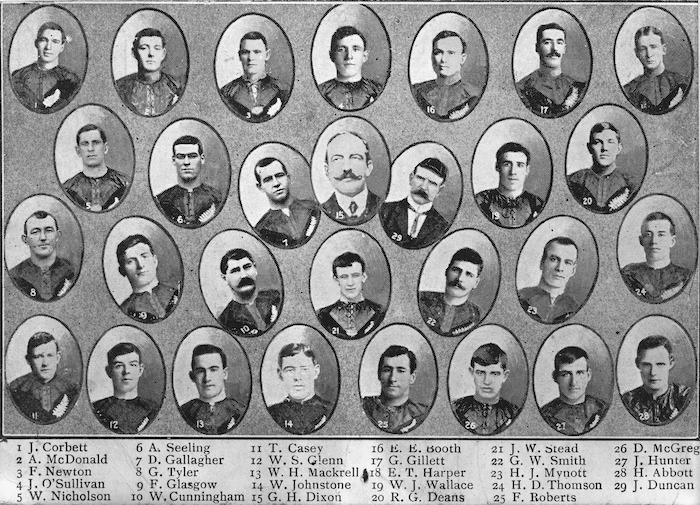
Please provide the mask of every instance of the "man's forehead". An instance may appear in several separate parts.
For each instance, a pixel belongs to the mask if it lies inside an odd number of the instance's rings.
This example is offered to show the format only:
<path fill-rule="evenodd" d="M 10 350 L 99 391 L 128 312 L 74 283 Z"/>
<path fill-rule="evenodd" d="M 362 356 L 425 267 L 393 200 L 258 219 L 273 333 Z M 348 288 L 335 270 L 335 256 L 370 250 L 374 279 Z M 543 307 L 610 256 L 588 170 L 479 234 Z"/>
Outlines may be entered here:
<path fill-rule="evenodd" d="M 342 38 L 338 42 L 337 46 L 343 46 L 348 47 L 359 46 L 364 49 L 364 43 L 361 37 L 357 34 L 353 34 Z"/>
<path fill-rule="evenodd" d="M 505 151 L 501 157 L 501 162 L 507 161 L 516 162 L 521 162 L 527 164 L 527 157 L 525 153 L 518 151 Z"/>
<path fill-rule="evenodd" d="M 489 373 L 498 372 L 502 372 L 503 368 L 500 362 L 499 363 L 487 365 L 485 366 L 478 363 L 474 363 L 473 370 L 476 371 L 484 371 Z"/>
<path fill-rule="evenodd" d="M 163 46 L 164 45 L 163 40 L 161 37 L 157 36 L 143 36 L 139 38 L 139 45 L 159 46 Z"/>
<path fill-rule="evenodd" d="M 44 29 L 40 36 L 40 38 L 48 39 L 49 40 L 53 40 L 57 39 L 62 40 L 63 36 L 62 32 L 60 30 L 52 29 Z"/>
<path fill-rule="evenodd" d="M 643 232 L 652 230 L 657 231 L 666 231 L 670 233 L 671 224 L 668 220 L 664 219 L 656 219 L 649 221 L 643 222 L 641 228 Z"/>
<path fill-rule="evenodd" d="M 100 132 L 96 129 L 92 129 L 90 130 L 84 131 L 79 134 L 79 140 L 81 141 L 102 140 Z"/>
<path fill-rule="evenodd" d="M 341 275 L 343 273 L 347 273 L 358 272 L 362 271 L 362 265 L 358 262 L 353 262 L 351 265 L 343 267 L 343 266 L 336 267 L 337 275 Z"/>
<path fill-rule="evenodd" d="M 565 40 L 565 32 L 559 29 L 553 28 L 549 28 L 544 30 L 543 30 L 540 37 L 540 41 L 545 40 Z"/>
<path fill-rule="evenodd" d="M 30 351 L 33 356 L 44 353 L 51 352 L 51 351 L 55 352 L 59 349 L 57 343 L 54 339 L 50 341 L 42 344 L 35 347 Z"/>
<path fill-rule="evenodd" d="M 267 49 L 265 44 L 262 39 L 243 39 L 240 44 L 240 50 L 250 50 L 259 49 L 263 50 L 263 51 Z"/>
<path fill-rule="evenodd" d="M 286 356 L 282 358 L 282 368 L 289 366 L 299 366 L 308 365 L 313 366 L 313 360 L 310 356 L 306 356 L 302 351 L 292 356 Z"/>
<path fill-rule="evenodd" d="M 383 366 L 394 367 L 399 367 L 410 368 L 410 360 L 408 354 L 400 354 L 402 355 L 394 356 L 390 357 L 386 356 L 383 359 Z"/>
<path fill-rule="evenodd" d="M 640 354 L 639 360 L 642 362 L 646 361 L 663 359 L 665 361 L 670 361 L 670 356 L 667 349 L 663 346 L 659 346 L 651 348 L 647 349 L 644 349 Z"/>
<path fill-rule="evenodd" d="M 253 260 L 247 256 L 237 260 L 233 259 L 229 259 L 228 262 L 227 266 L 227 270 L 230 270 L 234 268 L 244 266 L 249 264 L 253 265 Z"/>
<path fill-rule="evenodd" d="M 174 146 L 174 151 L 177 155 L 178 153 L 182 154 L 185 154 L 193 152 L 199 152 L 199 146 L 196 144 L 178 144 Z"/>
<path fill-rule="evenodd" d="M 588 360 L 583 356 L 570 363 L 562 363 L 559 367 L 559 371 L 567 371 L 578 370 L 585 369 L 589 369 Z"/>
<path fill-rule="evenodd" d="M 471 262 L 464 260 L 455 260 L 450 264 L 450 268 L 457 268 L 463 271 L 478 272 L 479 266 Z"/>
<path fill-rule="evenodd" d="M 438 183 L 441 183 L 445 180 L 433 171 L 422 166 L 417 166 L 415 169 L 415 173 L 420 176 L 424 178 Z"/>
<path fill-rule="evenodd" d="M 361 154 L 364 158 L 365 152 L 365 144 L 360 138 L 350 133 L 343 133 L 332 139 L 327 146 L 327 151 L 330 156 L 338 151 L 352 151 L 353 153 Z"/>
<path fill-rule="evenodd" d="M 55 220 L 52 215 L 48 215 L 42 219 L 36 216 L 31 216 L 27 221 L 27 229 L 29 230 L 33 228 L 42 228 L 51 227 L 56 228 L 56 224 Z"/>
<path fill-rule="evenodd" d="M 641 46 L 654 44 L 659 45 L 663 44 L 659 35 L 652 33 L 646 35 L 642 35 L 638 38 L 637 45 L 641 45 Z"/>
<path fill-rule="evenodd" d="M 195 368 L 202 367 L 217 365 L 222 366 L 223 364 L 222 359 L 219 353 L 214 352 L 214 353 L 201 354 L 196 356 L 193 361 L 194 361 Z"/>
<path fill-rule="evenodd" d="M 461 53 L 463 53 L 463 47 L 462 42 L 460 38 L 456 36 L 448 36 L 450 37 L 445 37 L 438 40 L 434 42 L 434 48 L 445 49 L 452 49 Z"/>
<path fill-rule="evenodd" d="M 286 169 L 282 163 L 278 160 L 275 160 L 263 167 L 257 167 L 256 169 L 261 178 L 262 179 L 270 175 L 276 174 L 280 172 L 287 173 Z"/>
<path fill-rule="evenodd" d="M 617 133 L 614 131 L 610 129 L 606 129 L 601 131 L 593 133 L 592 136 L 593 139 L 609 140 L 613 140 L 617 141 Z"/>
<path fill-rule="evenodd" d="M 133 255 L 137 255 L 141 254 L 145 252 L 152 252 L 150 247 L 147 243 L 140 242 L 125 250 L 125 256 Z"/>
<path fill-rule="evenodd" d="M 575 246 L 571 244 L 562 244 L 555 242 L 550 244 L 547 251 L 547 255 L 555 255 L 562 258 L 567 259 L 577 260 L 577 250 Z"/>
<path fill-rule="evenodd" d="M 119 363 L 117 362 L 126 363 L 133 362 L 135 361 L 140 362 L 140 358 L 138 354 L 134 350 L 132 352 L 120 355 L 114 357 L 113 363 Z"/>

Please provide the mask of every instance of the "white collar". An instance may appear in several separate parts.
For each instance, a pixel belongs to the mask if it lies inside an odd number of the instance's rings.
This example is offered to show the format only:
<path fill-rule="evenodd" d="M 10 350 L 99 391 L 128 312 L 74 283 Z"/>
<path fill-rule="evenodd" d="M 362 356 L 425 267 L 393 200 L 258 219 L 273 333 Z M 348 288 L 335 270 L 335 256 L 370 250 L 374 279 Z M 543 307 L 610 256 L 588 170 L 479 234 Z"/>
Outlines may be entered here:
<path fill-rule="evenodd" d="M 335 192 L 336 198 L 340 207 L 349 215 L 353 214 L 349 210 L 350 205 L 353 201 L 357 204 L 357 209 L 354 215 L 361 215 L 364 211 L 366 207 L 368 196 L 368 190 L 366 184 L 362 191 L 356 195 L 351 197 L 344 195 L 337 191 Z"/>

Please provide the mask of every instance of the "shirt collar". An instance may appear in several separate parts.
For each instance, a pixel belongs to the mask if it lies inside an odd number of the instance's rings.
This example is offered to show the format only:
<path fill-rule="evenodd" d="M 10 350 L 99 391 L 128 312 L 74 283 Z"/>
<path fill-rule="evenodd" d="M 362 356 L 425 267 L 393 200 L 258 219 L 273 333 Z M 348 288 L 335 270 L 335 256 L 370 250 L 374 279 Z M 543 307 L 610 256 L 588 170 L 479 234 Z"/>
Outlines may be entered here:
<path fill-rule="evenodd" d="M 368 197 L 368 190 L 366 184 L 362 191 L 358 194 L 352 197 L 347 196 L 337 191 L 335 192 L 336 198 L 340 207 L 349 215 L 353 214 L 349 210 L 350 204 L 353 200 L 358 207 L 354 215 L 361 215 L 365 210 Z"/>
<path fill-rule="evenodd" d="M 425 204 L 419 205 L 412 199 L 410 195 L 406 198 L 409 206 L 409 210 L 419 214 L 424 214 L 428 212 L 433 206 L 433 202 L 429 202 Z"/>
<path fill-rule="evenodd" d="M 157 276 L 153 281 L 146 286 L 137 289 L 133 289 L 133 293 L 136 294 L 147 292 L 152 293 L 153 290 L 159 283 Z"/>

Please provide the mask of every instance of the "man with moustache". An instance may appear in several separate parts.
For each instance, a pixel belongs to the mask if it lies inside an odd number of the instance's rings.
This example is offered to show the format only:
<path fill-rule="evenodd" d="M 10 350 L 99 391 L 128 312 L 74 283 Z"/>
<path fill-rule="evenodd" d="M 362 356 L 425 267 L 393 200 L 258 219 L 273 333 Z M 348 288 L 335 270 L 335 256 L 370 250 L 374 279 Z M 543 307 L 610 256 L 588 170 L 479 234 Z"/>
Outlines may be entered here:
<path fill-rule="evenodd" d="M 304 435 L 312 433 L 321 428 L 328 420 L 333 408 L 333 404 L 316 393 L 315 383 L 322 371 L 312 348 L 305 343 L 291 343 L 284 346 L 278 354 L 278 366 L 277 373 L 287 393 L 287 397 L 282 402 L 268 406 L 268 411 L 277 424 L 288 432 L 297 435 Z"/>
<path fill-rule="evenodd" d="M 576 346 L 570 346 L 562 349 L 555 355 L 552 376 L 553 380 L 557 383 L 559 391 L 559 397 L 544 405 L 541 409 L 541 413 L 544 419 L 549 425 L 560 433 L 567 435 L 580 435 L 586 433 L 599 424 L 610 406 L 606 402 L 591 395 L 587 394 L 587 388 L 592 376 L 589 356 L 585 350 Z"/>
<path fill-rule="evenodd" d="M 159 205 L 164 213 L 173 223 L 186 228 L 195 228 L 201 226 L 211 220 L 216 214 L 222 203 L 221 193 L 216 189 L 204 183 L 202 171 L 205 161 L 203 146 L 199 138 L 188 135 L 177 138 L 172 147 L 173 153 L 172 160 L 176 170 L 177 178 L 177 184 L 160 193 L 156 198 Z"/>
<path fill-rule="evenodd" d="M 38 210 L 31 214 L 24 223 L 24 233 L 21 240 L 28 246 L 30 256 L 11 269 L 9 273 L 17 288 L 30 297 L 38 301 L 55 301 L 65 295 L 76 281 L 76 274 L 70 261 L 58 256 L 56 247 L 61 235 L 57 220 L 52 214 L 42 210 Z"/>
<path fill-rule="evenodd" d="M 50 333 L 41 331 L 32 335 L 28 341 L 26 359 L 32 371 L 12 381 L 9 386 L 11 396 L 17 408 L 33 422 L 40 424 L 50 424 L 61 420 L 69 411 L 77 399 L 80 389 L 79 385 L 72 383 L 58 373 L 58 365 L 61 359 L 61 354 L 58 343 Z"/>
<path fill-rule="evenodd" d="M 240 420 L 246 409 L 245 405 L 232 398 L 227 397 L 226 384 L 228 378 L 227 357 L 220 347 L 210 344 L 200 344 L 195 347 L 192 354 L 190 378 L 197 388 L 199 397 L 191 400 L 180 407 L 181 413 L 188 424 L 201 433 L 212 435 L 217 434 L 224 434 L 231 430 Z"/>
<path fill-rule="evenodd" d="M 671 249 L 676 245 L 676 227 L 671 217 L 662 212 L 656 211 L 647 215 L 642 223 L 639 241 L 645 252 L 646 261 L 641 263 L 630 263 L 621 270 L 623 280 L 636 297 L 649 303 L 661 303 L 670 299 L 681 292 L 692 276 L 692 271 L 676 264 L 671 261 Z"/>
<path fill-rule="evenodd" d="M 64 190 L 72 201 L 84 209 L 94 212 L 109 210 L 117 206 L 125 198 L 129 183 L 129 179 L 121 173 L 106 166 L 105 157 L 109 148 L 105 131 L 100 126 L 93 124 L 86 124 L 77 131 L 75 152 L 82 160 L 83 170 L 62 184 Z"/>
<path fill-rule="evenodd" d="M 64 29 L 57 23 L 49 21 L 44 23 L 39 27 L 34 44 L 37 50 L 37 61 L 13 72 L 11 78 L 12 87 L 21 103 L 30 110 L 44 114 L 55 112 L 65 107 L 72 100 L 79 90 L 81 85 L 81 78 L 72 71 L 59 64 L 61 54 L 64 50 L 67 39 Z"/>
<path fill-rule="evenodd" d="M 374 168 L 367 142 L 359 133 L 350 131 L 341 131 L 332 136 L 327 144 L 324 167 L 325 174 L 334 189 L 333 195 L 322 204 L 322 208 L 327 215 L 337 222 L 348 225 L 359 225 L 371 219 L 377 212 L 381 204 L 381 198 L 367 189 L 366 181 Z"/>
<path fill-rule="evenodd" d="M 130 317 L 139 321 L 150 323 L 159 321 L 166 318 L 176 307 L 179 299 L 179 287 L 173 287 L 160 282 L 157 275 L 158 259 L 151 242 L 148 238 L 140 234 L 128 236 L 118 244 L 116 254 L 119 265 L 119 273 L 128 279 L 132 288 L 132 294 L 120 304 L 121 310 Z"/>
<path fill-rule="evenodd" d="M 517 292 L 521 305 L 528 315 L 537 321 L 547 324 L 555 324 L 563 322 L 576 313 L 579 308 L 579 304 L 565 292 L 567 283 L 575 275 L 578 252 L 578 247 L 574 241 L 567 237 L 555 237 L 546 243 L 540 263 L 541 277 L 537 286 L 527 287 Z"/>
<path fill-rule="evenodd" d="M 321 309 L 317 313 L 320 323 L 332 334 L 341 338 L 350 339 L 357 339 L 369 334 L 377 328 L 385 316 L 385 309 L 378 303 L 364 297 L 363 286 L 367 279 L 365 260 L 358 254 L 348 251 L 335 258 L 332 265 L 334 281 L 338 284 L 340 293 L 339 299 L 334 303 Z"/>
<path fill-rule="evenodd" d="M 166 39 L 158 29 L 152 28 L 145 28 L 136 33 L 132 46 L 132 53 L 138 64 L 138 71 L 116 80 L 117 91 L 124 104 L 137 114 L 144 116 L 159 116 L 168 111 L 178 100 L 183 91 L 182 85 L 179 80 L 164 71 L 162 66 L 166 56 Z"/>
<path fill-rule="evenodd" d="M 641 110 L 650 114 L 663 114 L 675 108 L 683 99 L 685 94 L 689 87 L 689 79 L 666 68 L 664 58 L 667 52 L 667 48 L 662 31 L 655 26 L 646 26 L 637 30 L 635 34 L 635 53 L 643 68 L 643 73 L 624 85 L 623 89 L 625 94 L 632 104 Z"/>
<path fill-rule="evenodd" d="M 336 68 L 337 77 L 319 85 L 319 90 L 324 98 L 338 109 L 349 111 L 359 110 L 373 103 L 382 92 L 383 87 L 380 83 L 362 76 L 362 66 L 367 62 L 369 53 L 365 36 L 356 28 L 352 26 L 342 26 L 335 31 L 331 38 L 329 56 Z"/>
<path fill-rule="evenodd" d="M 437 120 L 453 121 L 465 117 L 477 104 L 481 96 L 482 90 L 462 80 L 461 69 L 467 58 L 465 41 L 459 34 L 453 31 L 446 30 L 439 32 L 432 40 L 432 66 L 436 75 L 436 79 L 413 85 L 413 92 L 419 105 L 428 116 Z"/>
<path fill-rule="evenodd" d="M 612 123 L 602 122 L 594 125 L 591 129 L 587 146 L 593 160 L 592 168 L 583 169 L 567 176 L 567 182 L 573 197 L 586 208 L 597 213 L 610 213 L 618 211 L 630 202 L 638 191 L 641 185 L 632 174 L 623 168 L 618 167 L 616 160 L 623 148 L 619 131 Z"/>
<path fill-rule="evenodd" d="M 126 434 L 135 434 L 140 432 L 151 422 L 155 419 L 159 408 L 154 402 L 138 395 L 138 388 L 140 379 L 144 371 L 144 365 L 141 359 L 141 350 L 135 345 L 128 342 L 120 342 L 109 350 L 107 356 L 108 363 L 104 370 L 113 383 L 113 396 L 96 401 L 92 405 L 95 414 L 100 422 L 109 429 L 117 433 Z"/>
<path fill-rule="evenodd" d="M 282 303 L 281 293 L 273 289 L 259 291 L 256 282 L 258 274 L 256 266 L 251 254 L 244 249 L 236 248 L 228 251 L 221 259 L 220 268 L 222 279 L 228 284 L 233 298 L 217 318 L 220 324 L 227 330 L 239 336 L 256 336 L 267 331 L 278 318 Z"/>
<path fill-rule="evenodd" d="M 400 345 L 391 345 L 382 354 L 378 364 L 377 377 L 381 385 L 381 392 L 379 396 L 363 397 L 362 402 L 364 411 L 376 426 L 386 432 L 396 434 L 405 434 L 419 426 L 425 419 L 429 412 L 429 405 L 410 400 L 410 388 L 417 378 L 417 362 L 415 354 L 410 349 Z"/>
<path fill-rule="evenodd" d="M 444 336 L 461 336 L 472 330 L 481 320 L 480 308 L 469 300 L 469 295 L 479 284 L 483 267 L 483 261 L 479 253 L 470 248 L 463 248 L 454 253 L 445 272 L 445 292 L 419 291 L 419 308 L 424 321 L 435 332 Z"/>
<path fill-rule="evenodd" d="M 254 168 L 257 188 L 266 195 L 270 208 L 255 225 L 255 230 L 263 239 L 277 247 L 286 248 L 294 248 L 305 244 L 311 237 L 319 224 L 321 209 L 315 201 L 295 198 L 292 194 L 290 187 L 291 183 L 291 176 L 282 162 L 276 158 L 266 157 L 258 161 Z"/>
<path fill-rule="evenodd" d="M 283 88 L 280 82 L 268 74 L 266 66 L 271 56 L 271 51 L 268 47 L 267 40 L 261 32 L 252 31 L 243 35 L 240 42 L 238 55 L 243 69 L 243 75 L 228 83 L 220 89 L 220 93 L 226 104 L 241 118 L 254 123 L 267 121 L 276 115 L 286 103 L 289 97 L 289 91 Z"/>
<path fill-rule="evenodd" d="M 566 33 L 564 28 L 556 23 L 547 23 L 539 26 L 537 30 L 535 50 L 538 54 L 540 59 L 539 68 L 521 80 L 516 85 L 516 90 L 527 107 L 538 116 L 549 118 L 555 118 L 565 115 L 581 101 L 587 88 L 587 83 L 578 81 L 574 78 L 562 72 L 562 60 L 566 52 Z"/>
<path fill-rule="evenodd" d="M 501 390 L 508 377 L 509 373 L 506 353 L 497 345 L 493 343 L 486 343 L 476 349 L 471 357 L 469 371 L 474 383 L 475 389 L 474 395 L 463 397 L 452 402 L 452 408 L 459 422 L 470 432 L 480 435 L 491 435 L 498 434 L 510 425 L 519 412 L 518 407 L 501 397 Z"/>
<path fill-rule="evenodd" d="M 405 199 L 394 202 L 386 202 L 381 206 L 379 214 L 382 225 L 386 233 L 397 245 L 409 249 L 416 249 L 428 246 L 441 238 L 449 227 L 449 223 L 433 206 L 435 200 L 444 187 L 448 172 L 447 166 L 437 158 L 427 158 L 418 163 L 409 176 L 409 195 Z"/>
<path fill-rule="evenodd" d="M 508 228 L 516 228 L 521 227 L 535 219 L 541 212 L 544 206 L 543 200 L 537 196 L 524 190 L 524 186 L 530 171 L 530 151 L 521 144 L 514 142 L 509 142 L 502 145 L 496 152 L 496 163 L 495 168 L 499 175 L 499 183 L 497 188 L 484 190 L 476 194 L 476 203 L 488 219 L 500 226 Z"/>

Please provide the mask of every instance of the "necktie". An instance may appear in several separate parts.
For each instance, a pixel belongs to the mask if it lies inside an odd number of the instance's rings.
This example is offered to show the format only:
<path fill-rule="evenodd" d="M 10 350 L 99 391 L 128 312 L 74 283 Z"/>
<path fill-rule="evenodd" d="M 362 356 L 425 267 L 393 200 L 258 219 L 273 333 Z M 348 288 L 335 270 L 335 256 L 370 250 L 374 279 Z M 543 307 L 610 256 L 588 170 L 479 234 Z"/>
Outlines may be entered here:
<path fill-rule="evenodd" d="M 409 234 L 411 238 L 416 238 L 418 233 L 419 218 L 426 213 L 421 213 L 413 211 L 416 215 L 416 216 L 411 227 Z"/>
<path fill-rule="evenodd" d="M 351 215 L 351 217 L 355 217 L 358 207 L 357 203 L 354 200 L 350 202 L 349 208 Z"/>

